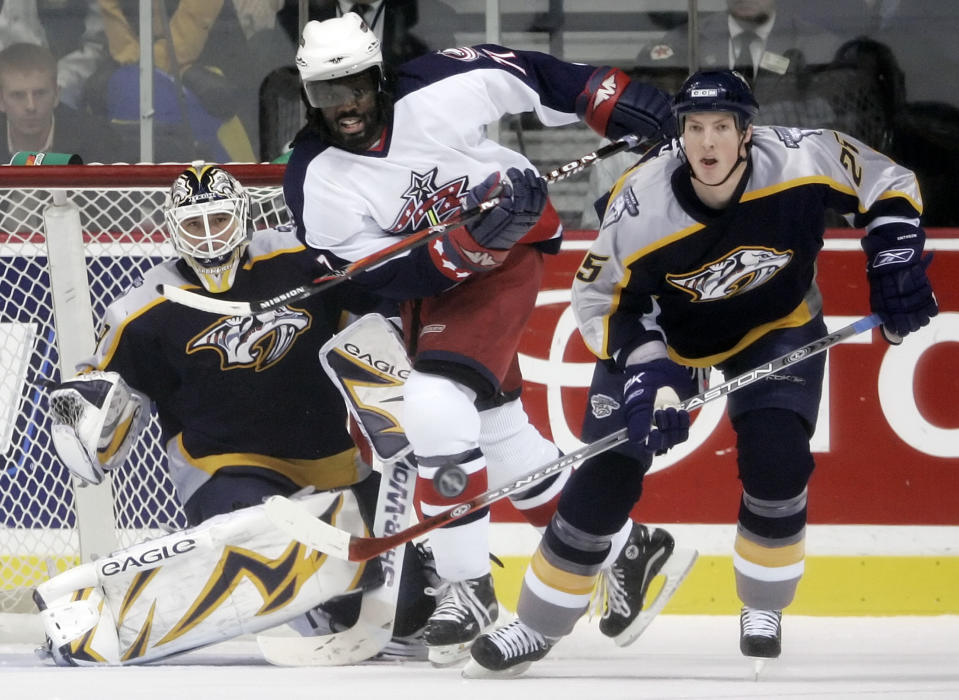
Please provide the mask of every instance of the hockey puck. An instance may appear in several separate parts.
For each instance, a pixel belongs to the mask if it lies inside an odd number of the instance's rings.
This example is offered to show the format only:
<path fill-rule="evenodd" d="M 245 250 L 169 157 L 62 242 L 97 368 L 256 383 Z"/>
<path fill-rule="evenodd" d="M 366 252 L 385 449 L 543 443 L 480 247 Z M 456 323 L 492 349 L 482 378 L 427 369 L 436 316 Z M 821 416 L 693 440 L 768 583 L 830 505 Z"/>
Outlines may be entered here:
<path fill-rule="evenodd" d="M 468 476 L 464 470 L 459 466 L 455 464 L 448 464 L 439 468 L 433 478 L 433 483 L 434 487 L 439 494 L 446 498 L 454 498 L 461 495 L 466 489 L 468 481 Z"/>

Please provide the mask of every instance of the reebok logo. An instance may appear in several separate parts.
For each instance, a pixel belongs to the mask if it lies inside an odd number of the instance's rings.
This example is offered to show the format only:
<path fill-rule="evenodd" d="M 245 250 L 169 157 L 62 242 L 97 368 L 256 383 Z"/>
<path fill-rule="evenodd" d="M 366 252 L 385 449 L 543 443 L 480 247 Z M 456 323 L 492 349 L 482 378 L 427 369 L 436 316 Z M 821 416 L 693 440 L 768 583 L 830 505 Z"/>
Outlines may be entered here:
<path fill-rule="evenodd" d="M 872 266 L 874 269 L 882 266 L 889 265 L 903 264 L 909 262 L 914 257 L 914 250 L 910 248 L 905 249 L 896 249 L 886 250 L 879 252 L 873 262 Z"/>

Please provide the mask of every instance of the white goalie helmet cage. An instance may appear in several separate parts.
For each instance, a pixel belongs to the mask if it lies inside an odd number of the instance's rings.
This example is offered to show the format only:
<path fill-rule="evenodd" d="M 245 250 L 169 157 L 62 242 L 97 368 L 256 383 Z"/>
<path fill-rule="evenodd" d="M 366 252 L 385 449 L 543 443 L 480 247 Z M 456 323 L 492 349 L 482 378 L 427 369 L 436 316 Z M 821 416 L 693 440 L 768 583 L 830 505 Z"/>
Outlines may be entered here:
<path fill-rule="evenodd" d="M 382 81 L 383 65 L 381 46 L 374 33 L 360 16 L 352 11 L 342 16 L 323 21 L 312 20 L 305 24 L 295 61 L 307 96 L 312 106 L 318 106 L 311 96 L 311 83 L 329 81 L 361 73 L 371 68 L 378 68 L 378 83 Z"/>
<path fill-rule="evenodd" d="M 249 216 L 250 208 L 250 197 L 238 180 L 221 168 L 212 165 L 194 164 L 177 177 L 167 195 L 164 211 L 169 236 L 176 251 L 196 273 L 207 291 L 215 293 L 228 290 L 232 285 L 237 271 L 252 235 Z M 230 219 L 225 225 L 218 221 L 220 213 L 227 215 Z"/>

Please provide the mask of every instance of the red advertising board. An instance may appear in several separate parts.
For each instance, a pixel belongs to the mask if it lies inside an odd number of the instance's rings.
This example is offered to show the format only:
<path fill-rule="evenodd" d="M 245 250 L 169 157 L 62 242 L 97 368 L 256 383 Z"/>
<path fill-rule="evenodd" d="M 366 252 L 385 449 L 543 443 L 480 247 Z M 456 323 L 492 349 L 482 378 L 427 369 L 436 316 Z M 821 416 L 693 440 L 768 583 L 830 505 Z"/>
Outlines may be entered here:
<path fill-rule="evenodd" d="M 930 326 L 893 348 L 874 330 L 830 350 L 819 426 L 812 442 L 817 467 L 810 484 L 809 517 L 811 524 L 959 525 L 959 229 L 929 230 L 927 249 L 936 252 L 929 272 L 942 312 Z M 524 401 L 533 423 L 564 450 L 577 446 L 592 361 L 576 329 L 569 307 L 569 286 L 591 237 L 591 233 L 569 234 L 564 251 L 549 260 L 543 288 L 520 350 L 525 380 Z M 635 514 L 641 521 L 663 523 L 735 523 L 739 493 L 734 433 L 724 415 L 722 399 L 695 413 L 689 441 L 656 461 Z M 869 313 L 868 288 L 856 230 L 831 230 L 819 259 L 818 276 L 828 326 L 836 328 Z M 511 521 L 519 518 L 507 504 L 494 505 L 494 519 Z"/>

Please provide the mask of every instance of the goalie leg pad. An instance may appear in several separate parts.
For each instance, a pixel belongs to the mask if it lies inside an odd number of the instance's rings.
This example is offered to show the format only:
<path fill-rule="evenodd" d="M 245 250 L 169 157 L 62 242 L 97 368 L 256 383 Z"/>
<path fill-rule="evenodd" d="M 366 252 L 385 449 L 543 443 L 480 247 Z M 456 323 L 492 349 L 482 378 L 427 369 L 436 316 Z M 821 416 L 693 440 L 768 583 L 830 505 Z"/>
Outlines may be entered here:
<path fill-rule="evenodd" d="M 349 325 L 324 344 L 319 353 L 321 364 L 342 395 L 351 414 L 379 460 L 383 462 L 399 459 L 411 449 L 402 427 L 404 383 L 412 368 L 396 328 L 381 314 L 367 314 Z"/>
<path fill-rule="evenodd" d="M 35 596 L 56 663 L 73 665 L 136 664 L 150 662 L 245 634 L 259 632 L 296 618 L 323 602 L 357 588 L 366 565 L 326 556 L 284 536 L 270 524 L 261 505 L 214 517 L 194 528 L 150 540 L 56 576 L 38 587 Z M 304 503 L 318 516 L 356 535 L 367 534 L 354 496 L 349 490 L 304 496 Z"/>

